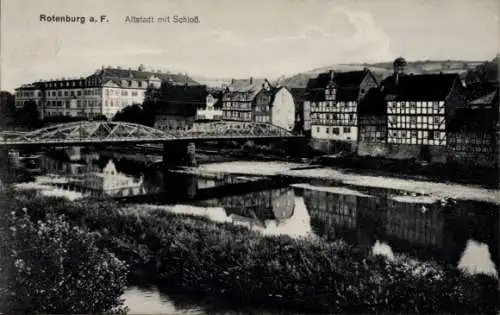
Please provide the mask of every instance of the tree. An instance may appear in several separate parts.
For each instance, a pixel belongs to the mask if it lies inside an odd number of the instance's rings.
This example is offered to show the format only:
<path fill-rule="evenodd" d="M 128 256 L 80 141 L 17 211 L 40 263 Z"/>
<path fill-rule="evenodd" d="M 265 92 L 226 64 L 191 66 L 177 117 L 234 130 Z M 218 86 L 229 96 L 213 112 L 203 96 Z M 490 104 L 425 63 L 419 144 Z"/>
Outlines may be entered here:
<path fill-rule="evenodd" d="M 6 91 L 0 91 L 0 126 L 5 126 L 11 123 L 14 118 L 15 110 L 16 112 L 15 105 L 15 96 L 10 93 Z"/>
<path fill-rule="evenodd" d="M 141 105 L 137 104 L 136 104 L 125 107 L 114 115 L 113 120 L 116 121 L 122 121 L 134 123 L 143 124 L 145 123 L 145 114 L 143 109 Z"/>
<path fill-rule="evenodd" d="M 2 239 L 7 240 L 1 262 L 4 278 L 2 282 L 4 311 L 8 313 L 99 313 L 115 310 L 121 310 L 122 304 L 120 298 L 124 291 L 126 283 L 127 269 L 125 264 L 108 251 L 97 246 L 101 236 L 87 231 L 75 226 L 71 226 L 65 218 L 51 213 L 42 221 L 32 222 L 24 207 L 23 211 L 12 212 L 7 232 L 3 232 Z"/>
<path fill-rule="evenodd" d="M 19 123 L 30 126 L 35 127 L 40 127 L 41 125 L 40 112 L 39 113 L 38 107 L 35 101 L 31 100 L 25 102 L 23 107 L 21 109 L 17 110 L 15 115 L 18 122 Z"/>

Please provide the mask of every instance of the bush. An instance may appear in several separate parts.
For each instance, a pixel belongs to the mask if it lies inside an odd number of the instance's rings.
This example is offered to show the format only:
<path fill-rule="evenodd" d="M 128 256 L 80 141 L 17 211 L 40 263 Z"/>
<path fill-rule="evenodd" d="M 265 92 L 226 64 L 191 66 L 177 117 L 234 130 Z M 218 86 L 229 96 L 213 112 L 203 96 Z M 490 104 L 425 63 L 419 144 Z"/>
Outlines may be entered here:
<path fill-rule="evenodd" d="M 100 239 L 99 233 L 91 233 L 77 226 L 72 226 L 63 216 L 47 213 L 45 220 L 32 221 L 26 211 L 12 211 L 10 217 L 7 231 L 4 231 L 2 239 L 6 242 L 1 264 L 4 271 L 3 292 L 3 309 L 9 313 L 97 313 L 113 311 L 124 311 L 120 298 L 125 289 L 127 272 L 126 265 L 107 249 L 97 246 Z"/>

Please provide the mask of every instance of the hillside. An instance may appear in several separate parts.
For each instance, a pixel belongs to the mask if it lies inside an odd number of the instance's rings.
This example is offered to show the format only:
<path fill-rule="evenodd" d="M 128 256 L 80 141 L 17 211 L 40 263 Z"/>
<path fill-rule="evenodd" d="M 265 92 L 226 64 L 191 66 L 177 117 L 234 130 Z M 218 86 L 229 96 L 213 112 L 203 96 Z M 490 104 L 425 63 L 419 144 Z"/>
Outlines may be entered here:
<path fill-rule="evenodd" d="M 290 88 L 295 87 L 305 87 L 309 79 L 315 77 L 320 73 L 332 70 L 341 72 L 348 71 L 362 70 L 364 68 L 370 69 L 378 81 L 380 81 L 392 73 L 392 62 L 386 62 L 367 64 L 342 64 L 332 65 L 315 69 L 288 77 L 280 78 L 277 82 Z M 432 61 L 429 60 L 425 61 L 409 61 L 407 67 L 407 73 L 420 74 L 433 73 L 437 73 L 441 72 L 446 73 L 460 73 L 465 78 L 468 71 L 474 69 L 483 63 L 479 61 Z"/>

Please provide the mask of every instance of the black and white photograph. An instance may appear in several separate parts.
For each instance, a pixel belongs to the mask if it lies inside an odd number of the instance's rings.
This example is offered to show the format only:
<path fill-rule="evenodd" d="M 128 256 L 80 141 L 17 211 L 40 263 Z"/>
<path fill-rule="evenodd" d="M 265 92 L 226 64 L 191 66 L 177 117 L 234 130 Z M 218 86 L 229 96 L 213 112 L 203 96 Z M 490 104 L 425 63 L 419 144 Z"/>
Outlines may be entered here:
<path fill-rule="evenodd" d="M 499 104 L 500 0 L 0 0 L 0 314 L 165 314 L 170 315 L 239 314 L 483 314 L 500 315 L 500 108 Z"/>

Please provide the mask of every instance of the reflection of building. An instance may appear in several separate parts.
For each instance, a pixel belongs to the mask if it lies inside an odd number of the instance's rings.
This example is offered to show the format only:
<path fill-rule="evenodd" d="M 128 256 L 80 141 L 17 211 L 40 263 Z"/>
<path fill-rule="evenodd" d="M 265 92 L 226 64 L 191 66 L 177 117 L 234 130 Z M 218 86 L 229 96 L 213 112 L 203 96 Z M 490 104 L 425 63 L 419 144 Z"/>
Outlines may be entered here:
<path fill-rule="evenodd" d="M 443 209 L 439 206 L 435 204 L 424 206 L 429 210 L 422 211 L 423 204 L 413 203 L 405 203 L 387 199 L 386 227 L 386 232 L 389 237 L 396 237 L 402 240 L 408 241 L 415 245 L 434 246 L 441 248 L 443 245 L 443 224 L 444 220 L 443 213 Z"/>
<path fill-rule="evenodd" d="M 71 176 L 80 175 L 84 174 L 88 172 L 94 172 L 99 171 L 98 166 L 91 164 L 86 164 L 88 165 L 66 162 L 51 158 L 45 155 L 40 155 L 40 168 L 45 172 L 50 174 L 67 175 Z"/>
<path fill-rule="evenodd" d="M 93 172 L 85 175 L 83 181 L 80 185 L 85 189 L 89 189 L 97 192 L 101 192 L 107 195 L 116 196 L 125 196 L 142 194 L 144 189 L 143 186 L 143 178 L 137 179 L 131 177 L 117 171 L 114 163 L 110 160 L 107 165 L 103 168 L 102 172 Z"/>
<path fill-rule="evenodd" d="M 203 206 L 215 206 L 224 207 L 228 216 L 233 216 L 234 219 L 240 221 L 249 221 L 255 225 L 265 226 L 265 220 L 272 220 L 281 221 L 289 218 L 293 215 L 295 204 L 295 196 L 292 188 L 285 188 L 266 190 L 237 195 L 226 196 L 221 198 L 201 201 L 199 204 Z"/>
<path fill-rule="evenodd" d="M 313 216 L 323 221 L 331 226 L 344 227 L 355 230 L 357 221 L 357 196 L 345 194 L 338 194 L 329 192 L 306 189 L 303 193 L 305 202 L 310 212 L 311 217 Z"/>

